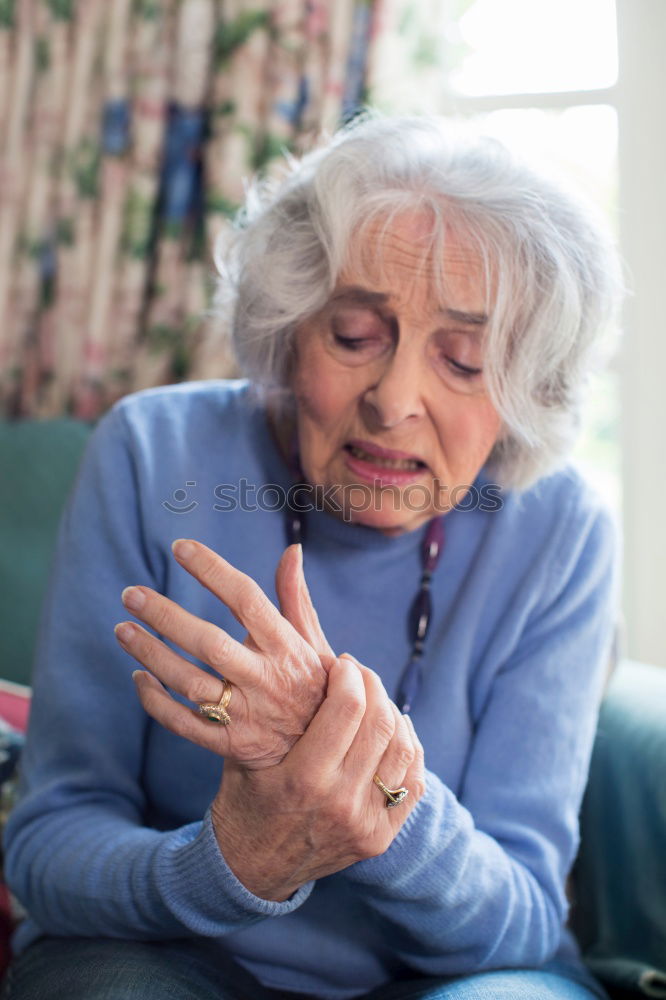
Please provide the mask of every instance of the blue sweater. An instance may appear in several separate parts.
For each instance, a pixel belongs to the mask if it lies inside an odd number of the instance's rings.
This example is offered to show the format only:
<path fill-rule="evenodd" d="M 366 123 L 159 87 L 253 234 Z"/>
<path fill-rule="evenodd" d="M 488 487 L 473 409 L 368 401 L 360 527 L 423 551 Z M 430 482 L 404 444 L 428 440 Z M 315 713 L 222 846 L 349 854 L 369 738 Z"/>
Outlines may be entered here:
<path fill-rule="evenodd" d="M 175 562 L 169 547 L 176 536 L 196 537 L 255 578 L 274 600 L 274 570 L 285 544 L 284 514 L 273 509 L 277 493 L 251 489 L 269 483 L 288 488 L 290 477 L 246 382 L 205 381 L 142 391 L 119 401 L 93 431 L 61 524 L 36 655 L 33 707 L 24 759 L 21 797 L 6 831 L 6 876 L 30 915 L 15 936 L 18 951 L 41 933 L 154 939 L 201 935 L 217 939 L 267 986 L 343 999 L 368 990 L 409 968 L 428 974 L 459 975 L 501 967 L 536 966 L 556 955 L 578 958 L 577 944 L 564 926 L 569 911 L 564 885 L 579 844 L 578 815 L 585 786 L 616 611 L 617 547 L 613 521 L 571 466 L 522 493 L 503 492 L 501 509 L 454 510 L 445 516 L 446 545 L 433 581 L 434 616 L 424 659 L 424 682 L 411 714 L 426 754 L 427 791 L 386 853 L 303 887 L 285 903 L 265 902 L 245 889 L 227 867 L 215 840 L 208 811 L 224 765 L 220 758 L 167 732 L 144 714 L 130 677 L 136 663 L 116 642 L 112 626 L 127 616 L 119 597 L 124 586 L 144 583 L 242 639 L 244 632 L 227 609 Z M 393 694 L 411 648 L 406 613 L 418 585 L 423 528 L 394 538 L 316 511 L 307 517 L 304 569 L 326 635 L 336 652 L 349 651 L 379 672 Z M 242 479 L 246 484 L 243 504 L 233 502 Z M 489 484 L 482 469 L 476 488 Z"/>

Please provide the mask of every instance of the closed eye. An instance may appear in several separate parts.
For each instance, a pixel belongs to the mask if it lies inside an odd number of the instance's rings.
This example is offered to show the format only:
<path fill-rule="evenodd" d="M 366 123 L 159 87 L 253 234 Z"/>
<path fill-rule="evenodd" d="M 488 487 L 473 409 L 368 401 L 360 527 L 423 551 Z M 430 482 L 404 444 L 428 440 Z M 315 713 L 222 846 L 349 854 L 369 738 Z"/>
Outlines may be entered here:
<path fill-rule="evenodd" d="M 371 355 L 372 357 L 382 355 L 390 345 L 385 337 L 378 336 L 362 337 L 348 337 L 337 334 L 333 334 L 334 343 L 338 350 L 342 353 Z"/>
<path fill-rule="evenodd" d="M 455 372 L 463 377 L 472 378 L 476 376 L 481 375 L 483 370 L 480 368 L 476 368 L 464 365 L 452 358 L 447 357 L 447 361 Z"/>
<path fill-rule="evenodd" d="M 333 315 L 330 322 L 330 333 L 332 348 L 342 360 L 348 363 L 364 363 L 381 355 L 391 346 L 391 336 L 386 322 L 372 310 L 344 309 Z"/>
<path fill-rule="evenodd" d="M 338 344 L 349 350 L 358 350 L 374 338 L 346 337 L 336 333 L 334 333 L 334 341 Z"/>

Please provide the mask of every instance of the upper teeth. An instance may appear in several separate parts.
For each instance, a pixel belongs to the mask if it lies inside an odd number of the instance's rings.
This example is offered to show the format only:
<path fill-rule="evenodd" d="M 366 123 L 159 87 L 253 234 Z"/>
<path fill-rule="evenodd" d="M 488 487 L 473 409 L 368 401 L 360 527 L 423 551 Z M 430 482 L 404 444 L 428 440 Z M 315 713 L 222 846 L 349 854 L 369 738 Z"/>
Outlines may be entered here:
<path fill-rule="evenodd" d="M 419 468 L 421 463 L 417 460 L 411 459 L 392 459 L 371 454 L 356 446 L 350 445 L 349 450 L 355 457 L 388 468 L 408 470 L 415 470 Z"/>

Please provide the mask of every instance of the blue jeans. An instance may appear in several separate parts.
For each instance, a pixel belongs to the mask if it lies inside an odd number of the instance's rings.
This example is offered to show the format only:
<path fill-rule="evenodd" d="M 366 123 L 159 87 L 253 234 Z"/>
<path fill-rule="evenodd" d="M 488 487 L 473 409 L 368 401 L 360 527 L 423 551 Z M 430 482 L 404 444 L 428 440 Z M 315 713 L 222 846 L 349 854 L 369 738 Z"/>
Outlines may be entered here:
<path fill-rule="evenodd" d="M 50 938 L 37 940 L 12 962 L 4 985 L 3 1000 L 300 1000 L 304 1000 L 304 995 L 268 989 L 221 951 L 217 943 L 202 939 L 150 942 L 84 938 Z M 365 995 L 365 1000 L 595 1000 L 608 1000 L 607 994 L 589 974 L 574 967 L 551 962 L 538 969 L 507 969 L 450 979 L 414 978 L 385 985 Z"/>

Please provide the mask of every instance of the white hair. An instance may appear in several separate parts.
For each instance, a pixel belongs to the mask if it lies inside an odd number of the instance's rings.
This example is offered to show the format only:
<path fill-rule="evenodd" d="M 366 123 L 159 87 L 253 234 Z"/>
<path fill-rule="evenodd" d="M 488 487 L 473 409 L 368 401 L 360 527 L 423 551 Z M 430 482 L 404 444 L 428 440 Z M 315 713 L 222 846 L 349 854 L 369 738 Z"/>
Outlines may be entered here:
<path fill-rule="evenodd" d="M 223 277 L 217 305 L 228 310 L 232 346 L 242 372 L 266 393 L 274 393 L 288 404 L 294 330 L 325 305 L 349 256 L 351 241 L 372 220 L 390 221 L 401 213 L 428 210 L 433 221 L 429 253 L 440 259 L 447 232 L 454 231 L 476 250 L 484 266 L 489 319 L 484 342 L 484 377 L 489 395 L 502 420 L 502 431 L 490 455 L 488 469 L 501 486 L 523 490 L 556 467 L 569 454 L 578 430 L 582 395 L 589 373 L 600 363 L 613 334 L 622 287 L 619 259 L 605 225 L 590 206 L 514 156 L 501 143 L 439 118 L 389 118 L 372 113 L 342 129 L 326 145 L 291 163 L 283 180 L 252 184 L 229 244 L 217 260 Z"/>

